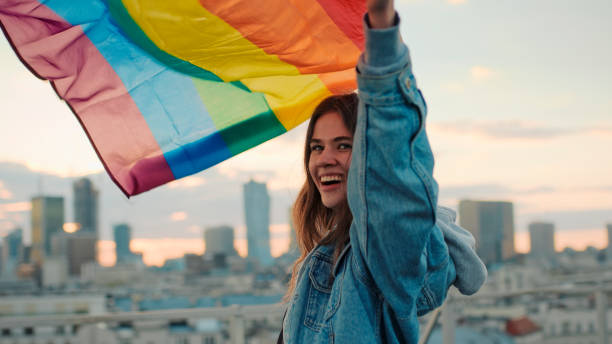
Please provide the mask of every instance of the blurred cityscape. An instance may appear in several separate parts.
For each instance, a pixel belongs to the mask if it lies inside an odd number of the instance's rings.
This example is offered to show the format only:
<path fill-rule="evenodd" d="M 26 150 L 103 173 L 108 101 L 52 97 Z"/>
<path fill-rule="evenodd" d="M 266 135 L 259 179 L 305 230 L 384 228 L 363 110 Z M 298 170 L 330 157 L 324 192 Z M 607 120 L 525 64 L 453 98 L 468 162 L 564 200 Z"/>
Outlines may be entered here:
<path fill-rule="evenodd" d="M 0 343 L 37 343 L 46 344 L 97 343 L 143 344 L 174 343 L 179 344 L 274 343 L 280 330 L 284 309 L 282 301 L 293 262 L 298 256 L 294 227 L 290 226 L 290 243 L 287 253 L 272 258 L 270 247 L 270 197 L 266 184 L 251 180 L 243 185 L 244 216 L 246 220 L 248 255 L 242 258 L 235 249 L 235 229 L 228 224 L 203 229 L 202 236 L 206 249 L 202 255 L 189 253 L 180 258 L 166 260 L 162 267 L 144 265 L 142 253 L 131 250 L 132 223 L 116 223 L 112 228 L 116 257 L 115 266 L 101 266 L 97 260 L 99 235 L 99 192 L 89 178 L 81 178 L 72 183 L 72 205 L 66 205 L 64 196 L 39 194 L 31 198 L 31 243 L 25 245 L 23 228 L 14 228 L 1 241 L 0 252 Z M 543 221 L 529 223 L 531 250 L 526 254 L 515 253 L 514 204 L 506 201 L 479 201 L 465 199 L 458 203 L 459 224 L 472 232 L 477 240 L 477 251 L 489 269 L 489 280 L 477 295 L 466 297 L 451 289 L 448 300 L 442 309 L 422 318 L 422 341 L 429 343 L 607 343 L 607 334 L 612 328 L 612 316 L 608 316 L 608 296 L 612 289 L 612 244 L 605 249 L 590 247 L 582 252 L 567 248 L 560 252 L 555 251 L 555 224 Z M 72 206 L 73 219 L 65 220 L 65 209 Z M 612 238 L 612 223 L 607 225 L 609 244 Z"/>

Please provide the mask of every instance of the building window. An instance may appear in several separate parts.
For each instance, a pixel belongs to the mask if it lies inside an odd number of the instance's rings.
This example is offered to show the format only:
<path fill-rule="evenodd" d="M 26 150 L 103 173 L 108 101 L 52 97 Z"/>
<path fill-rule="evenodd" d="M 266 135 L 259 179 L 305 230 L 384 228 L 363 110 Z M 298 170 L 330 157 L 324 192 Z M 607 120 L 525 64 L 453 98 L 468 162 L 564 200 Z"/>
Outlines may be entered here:
<path fill-rule="evenodd" d="M 207 337 L 203 337 L 202 344 L 216 344 L 215 342 L 215 338 L 213 337 L 205 336 Z"/>
<path fill-rule="evenodd" d="M 588 327 L 589 334 L 590 333 L 594 333 L 595 331 L 595 327 L 593 322 L 589 322 Z"/>
<path fill-rule="evenodd" d="M 11 336 L 11 329 L 7 328 L 3 328 L 1 331 L 1 335 L 4 337 L 9 336 Z"/>
<path fill-rule="evenodd" d="M 25 328 L 24 329 L 24 334 L 29 336 L 34 335 L 34 328 L 32 327 L 27 327 Z"/>

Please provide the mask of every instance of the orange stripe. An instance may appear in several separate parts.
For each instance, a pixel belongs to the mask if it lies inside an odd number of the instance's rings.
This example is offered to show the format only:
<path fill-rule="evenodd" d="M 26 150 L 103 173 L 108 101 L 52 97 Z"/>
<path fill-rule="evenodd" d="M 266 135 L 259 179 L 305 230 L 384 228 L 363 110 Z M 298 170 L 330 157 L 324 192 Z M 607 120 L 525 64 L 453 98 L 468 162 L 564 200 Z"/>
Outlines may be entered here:
<path fill-rule="evenodd" d="M 329 73 L 319 74 L 319 77 L 331 93 L 336 94 L 344 94 L 353 92 L 357 87 L 355 68 L 351 68 L 342 71 Z"/>
<path fill-rule="evenodd" d="M 279 59 L 296 66 L 302 74 L 333 72 L 342 69 L 352 69 L 356 64 L 360 51 L 356 45 L 342 32 L 317 1 L 309 0 L 293 0 L 289 2 L 285 0 L 269 0 L 264 3 L 257 1 L 229 0 L 199 0 L 202 6 L 232 26 L 247 39 L 269 54 L 277 55 Z"/>

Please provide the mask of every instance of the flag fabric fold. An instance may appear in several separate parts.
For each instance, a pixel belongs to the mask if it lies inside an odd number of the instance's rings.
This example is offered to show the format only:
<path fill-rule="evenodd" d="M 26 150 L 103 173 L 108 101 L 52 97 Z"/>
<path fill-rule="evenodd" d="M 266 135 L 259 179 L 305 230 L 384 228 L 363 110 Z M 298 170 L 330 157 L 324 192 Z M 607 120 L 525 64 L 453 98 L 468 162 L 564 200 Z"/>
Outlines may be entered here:
<path fill-rule="evenodd" d="M 364 43 L 361 22 L 365 7 L 364 1 L 334 0 L 270 0 L 263 3 L 243 0 L 182 0 L 170 2 L 163 0 L 3 0 L 0 4 L 0 21 L 3 31 L 24 64 L 38 77 L 50 81 L 57 94 L 67 103 L 81 124 L 110 176 L 127 196 L 135 195 L 171 181 L 196 173 L 290 130 L 308 118 L 318 102 L 326 96 L 350 92 L 356 88 L 354 67 Z"/>

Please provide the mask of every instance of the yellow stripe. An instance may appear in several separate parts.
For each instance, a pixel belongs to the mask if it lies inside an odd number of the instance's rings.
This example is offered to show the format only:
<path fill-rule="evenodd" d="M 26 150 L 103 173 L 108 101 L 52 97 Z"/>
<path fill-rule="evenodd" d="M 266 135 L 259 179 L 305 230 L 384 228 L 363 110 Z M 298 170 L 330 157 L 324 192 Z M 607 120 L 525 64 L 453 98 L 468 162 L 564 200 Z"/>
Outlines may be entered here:
<path fill-rule="evenodd" d="M 312 112 L 321 99 L 332 94 L 317 75 L 301 75 L 299 76 L 276 76 L 261 78 L 247 79 L 242 81 L 249 89 L 260 92 L 264 92 L 266 100 L 273 111 L 286 130 L 290 130 L 309 118 Z"/>
<path fill-rule="evenodd" d="M 169 1 L 165 0 L 123 0 L 123 4 L 133 19 L 145 33 L 161 50 L 209 71 L 225 81 L 241 80 L 251 91 L 264 93 L 270 107 L 288 131 L 309 117 L 318 99 L 331 94 L 320 79 L 315 75 L 301 75 L 296 67 L 280 60 L 277 56 L 268 54 L 245 38 L 236 30 L 228 24 L 202 7 L 198 0 Z"/>

